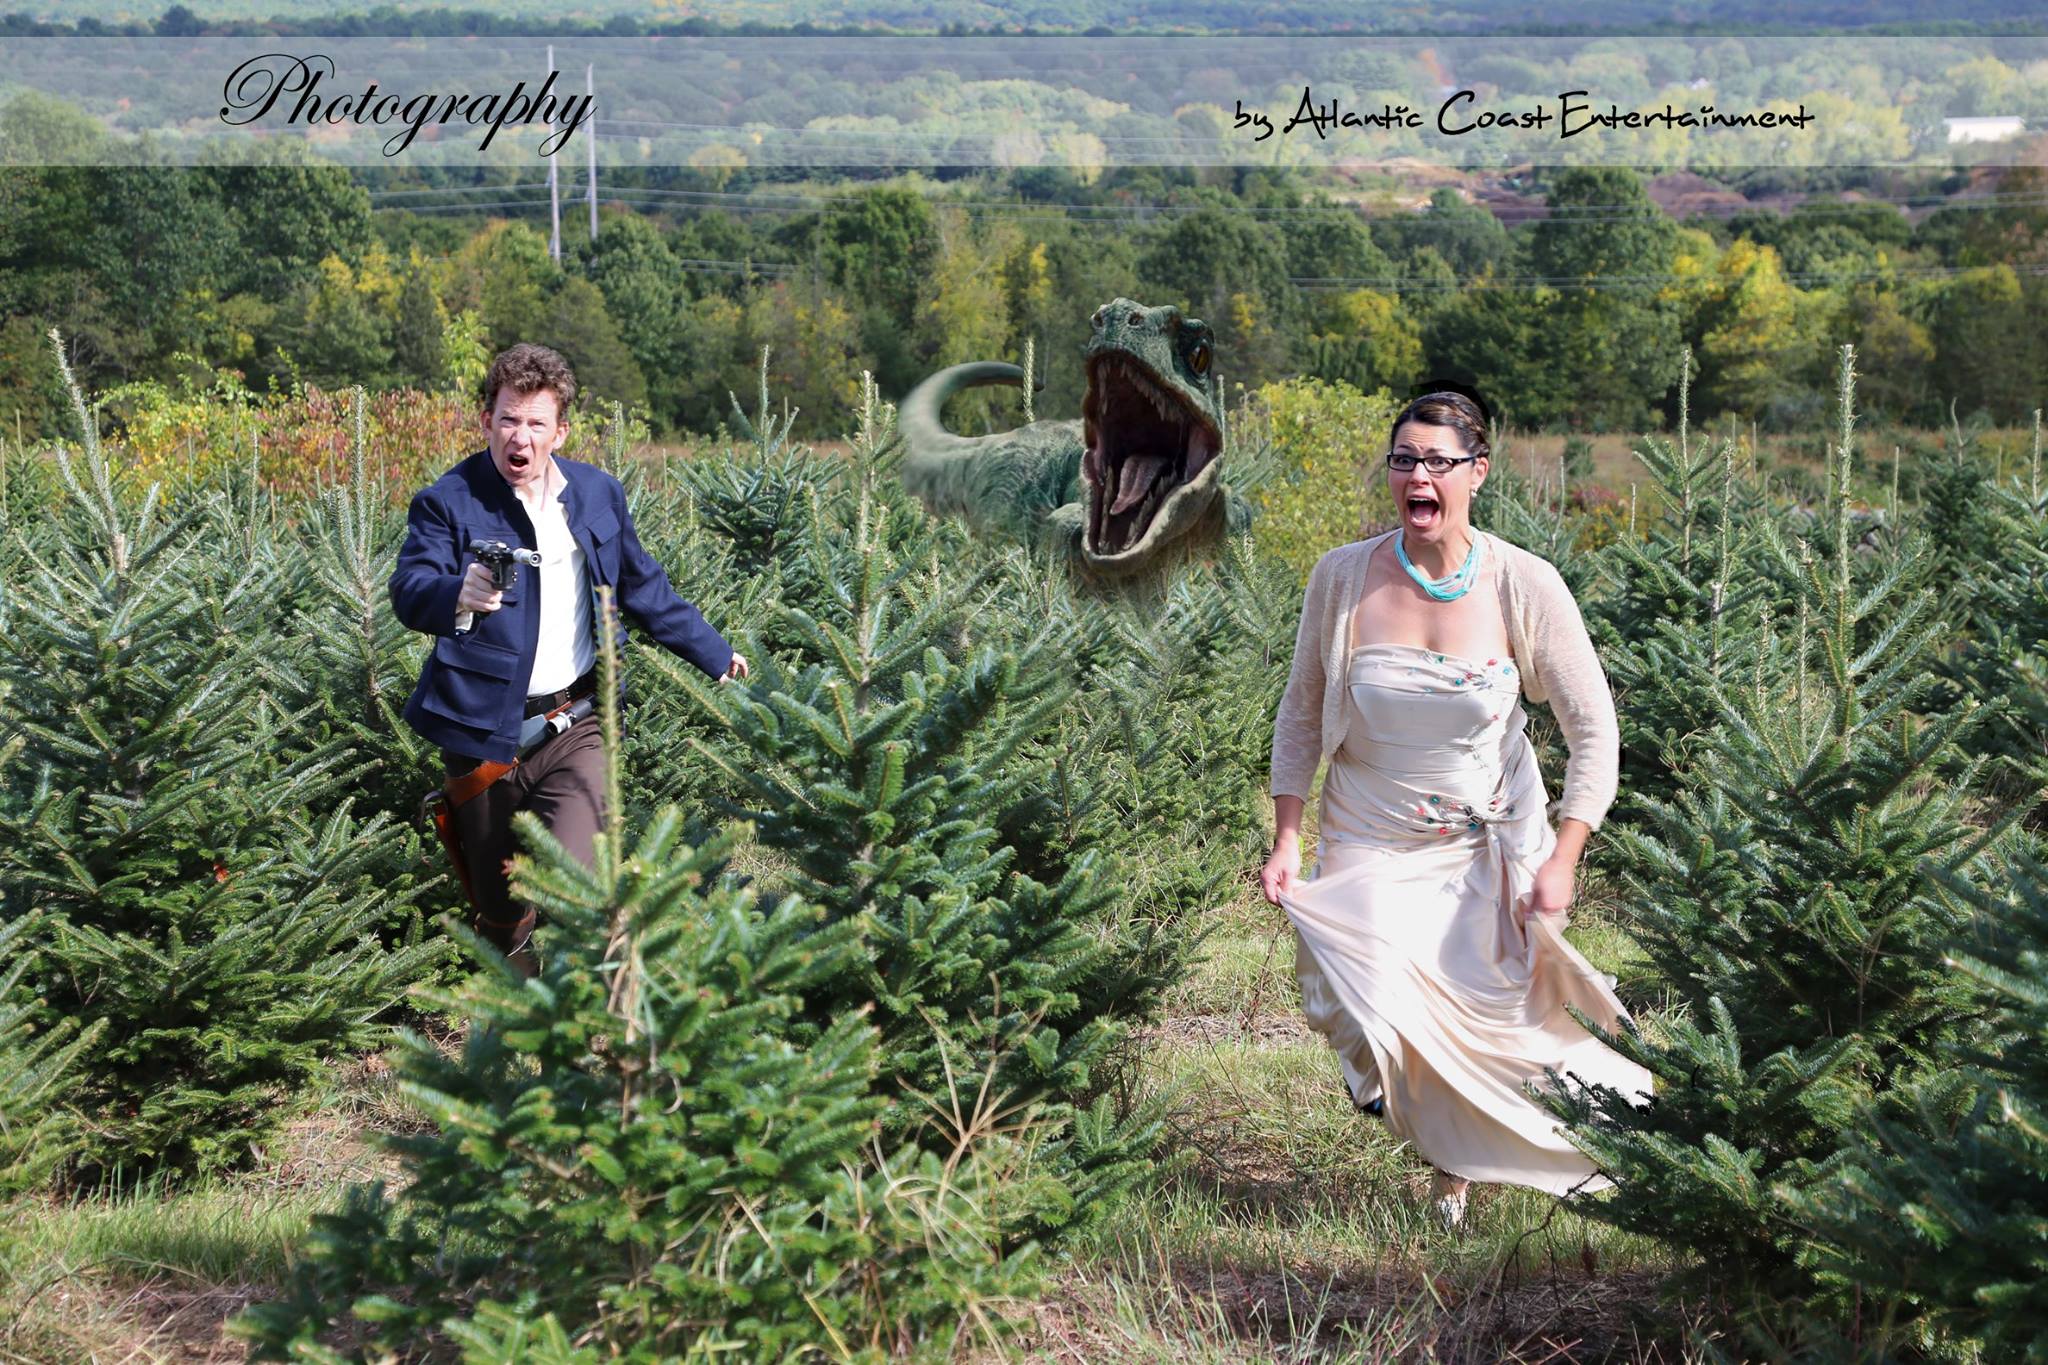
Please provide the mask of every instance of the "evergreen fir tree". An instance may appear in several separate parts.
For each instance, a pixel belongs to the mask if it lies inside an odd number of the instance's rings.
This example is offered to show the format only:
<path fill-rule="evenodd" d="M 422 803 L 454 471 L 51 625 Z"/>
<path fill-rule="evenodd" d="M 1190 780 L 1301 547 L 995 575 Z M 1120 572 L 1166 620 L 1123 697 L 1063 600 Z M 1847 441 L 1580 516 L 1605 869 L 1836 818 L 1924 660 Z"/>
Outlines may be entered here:
<path fill-rule="evenodd" d="M 2008 861 L 2000 885 L 1990 891 L 1951 877 L 1950 888 L 1976 911 L 1977 921 L 1955 944 L 1950 961 L 1975 990 L 1984 1024 L 1952 1045 L 1955 1069 L 1923 1084 L 1904 1113 L 1869 1112 L 1860 1121 L 1865 1140 L 1835 1179 L 1792 1196 L 1793 1217 L 1810 1232 L 1806 1262 L 1844 1297 L 1900 1301 L 1920 1316 L 1860 1323 L 1856 1348 L 1876 1358 L 1898 1349 L 1979 1343 L 1990 1360 L 2048 1358 L 2048 857 L 2032 842 Z"/>
<path fill-rule="evenodd" d="M 330 1054 L 371 1040 L 373 1016 L 393 1006 L 435 953 L 415 941 L 381 949 L 373 939 L 410 915 L 409 894 L 379 884 L 378 848 L 394 834 L 383 815 L 357 821 L 346 805 L 322 808 L 341 775 L 339 751 L 291 752 L 295 721 L 249 683 L 263 675 L 267 608 L 278 584 L 262 562 L 200 533 L 212 503 L 198 496 L 179 518 L 160 519 L 155 489 L 133 507 L 117 496 L 82 400 L 72 391 L 86 442 L 86 482 L 63 460 L 70 497 L 51 532 L 4 582 L 10 685 L 0 747 L 7 771 L 0 781 L 0 899 L 9 918 L 42 911 L 50 930 L 45 962 L 34 978 L 48 1020 L 105 1021 L 78 1099 L 92 1122 L 77 1163 L 86 1170 L 204 1170 L 235 1162 L 289 1110 L 283 1102 Z"/>
<path fill-rule="evenodd" d="M 1132 922 L 1097 854 L 1083 850 L 1052 884 L 1022 874 L 998 832 L 1043 775 L 1017 758 L 1026 743 L 1046 732 L 1072 695 L 1062 638 L 983 595 L 984 577 L 896 551 L 895 511 L 879 488 L 874 456 L 890 439 L 870 413 L 850 481 L 851 524 L 836 529 L 814 516 L 800 550 L 823 611 L 785 607 L 778 628 L 797 645 L 785 656 L 757 650 L 754 676 L 741 685 L 714 686 L 659 656 L 650 661 L 726 730 L 722 741 L 696 744 L 727 784 L 720 807 L 753 823 L 760 843 L 788 863 L 787 889 L 824 907 L 829 923 L 858 925 L 863 951 L 806 996 L 806 1018 L 819 1030 L 847 1012 L 871 1007 L 882 1038 L 881 1083 L 900 1126 L 961 1075 L 990 1075 L 989 1095 L 1004 1109 L 1042 1106 L 1041 1144 L 1065 1185 L 1018 1191 L 1005 1214 L 1019 1237 L 1092 1217 L 1108 1193 L 1142 1175 L 1160 1129 L 1154 1112 L 1118 1117 L 1101 1090 L 1107 1065 L 1130 1022 L 1148 1016 L 1188 950 L 1184 941 Z"/>
<path fill-rule="evenodd" d="M 1997 709 L 1985 733 L 1985 746 L 2002 762 L 1996 785 L 2002 797 L 2031 808 L 2030 823 L 2039 824 L 2048 787 L 2048 489 L 2042 486 L 2040 413 L 2036 416 L 2028 478 L 1994 490 L 1986 479 L 1971 484 L 1970 525 L 1989 524 L 1993 529 L 1961 559 L 1972 566 L 1958 592 L 1964 604 L 1965 631 L 1958 647 L 1943 659 L 1942 670 L 1957 698 L 1967 697 Z M 1940 515 L 1955 520 L 1961 509 L 1950 509 Z"/>
<path fill-rule="evenodd" d="M 447 380 L 447 359 L 444 338 L 449 318 L 437 298 L 425 264 L 416 256 L 403 276 L 393 329 L 393 359 L 396 368 L 410 386 L 426 389 L 440 389 Z"/>
<path fill-rule="evenodd" d="M 1130 603 L 1076 599 L 1063 572 L 1046 579 L 1047 615 L 1074 642 L 1076 695 L 1057 715 L 1055 728 L 1024 752 L 1046 775 L 1026 796 L 1027 809 L 1044 827 L 1005 826 L 1005 837 L 1024 854 L 1035 842 L 1056 854 L 1039 853 L 1031 875 L 1058 875 L 1073 855 L 1090 848 L 1118 860 L 1127 904 L 1142 917 L 1183 930 L 1202 914 L 1234 898 L 1269 837 L 1270 806 L 1266 785 L 1271 730 L 1299 608 L 1299 586 L 1282 566 L 1257 558 L 1248 537 L 1230 541 L 1217 565 L 1178 574 L 1159 598 Z"/>
<path fill-rule="evenodd" d="M 1029 1174 L 1010 1164 L 1019 1149 L 977 1121 L 939 1154 L 876 1145 L 875 1031 L 859 1011 L 844 1011 L 794 1044 L 787 1031 L 862 948 L 858 924 L 820 924 L 819 910 L 792 896 L 766 908 L 722 874 L 738 832 L 694 849 L 681 844 L 682 817 L 669 809 L 629 848 L 621 835 L 616 718 L 604 707 L 613 816 L 586 870 L 529 815 L 517 817 L 530 853 L 514 863 L 515 890 L 542 910 L 542 974 L 528 982 L 493 954 L 443 1008 L 473 1021 L 459 1057 L 408 1033 L 400 1063 L 404 1087 L 435 1120 L 433 1132 L 387 1139 L 409 1177 L 396 1195 L 377 1185 L 355 1190 L 341 1214 L 320 1218 L 288 1296 L 250 1312 L 243 1326 L 264 1356 L 363 1361 L 461 1346 L 468 1361 L 628 1360 L 944 1357 L 980 1299 L 1022 1283 L 1032 1258 L 991 1250 L 989 1205 L 1026 1187 Z"/>
<path fill-rule="evenodd" d="M 780 632 L 778 604 L 815 604 L 819 595 L 796 548 L 807 541 L 835 535 L 842 502 L 844 460 L 828 460 L 788 440 L 793 413 L 774 414 L 769 405 L 764 369 L 756 418 L 746 419 L 735 401 L 734 414 L 747 441 L 714 460 L 672 460 L 660 466 L 658 482 L 643 463 L 620 460 L 619 472 L 647 549 L 670 573 L 672 584 L 730 638 L 746 637 L 765 653 L 793 646 Z M 700 708 L 657 667 L 629 673 L 627 743 L 628 763 L 641 777 L 628 814 L 643 820 L 670 803 L 696 813 L 708 810 L 717 770 L 676 759 L 715 737 L 715 729 Z"/>
<path fill-rule="evenodd" d="M 42 1003 L 27 997 L 23 982 L 34 962 L 32 935 L 39 930 L 39 918 L 31 916 L 0 922 L 0 1195 L 38 1185 L 71 1154 L 78 1137 L 72 1114 L 58 1107 L 78 1081 L 77 1061 L 105 1029 L 102 1021 L 81 1032 L 75 1020 L 61 1020 L 46 1028 L 37 1027 Z"/>
<path fill-rule="evenodd" d="M 1941 453 L 1919 479 L 1925 529 L 1939 545 L 1969 548 L 1971 563 L 2002 564 L 2010 523 L 2000 516 L 1994 474 L 1975 447 L 1980 433 L 1957 418 L 1952 407 L 1949 426 Z M 1967 590 L 1958 583 L 1958 594 Z"/>
<path fill-rule="evenodd" d="M 1665 1240 L 1703 1259 L 1690 1276 L 1775 1359 L 1799 1347 L 1803 1317 L 1843 1310 L 1799 1258 L 1800 1233 L 1786 1202 L 1832 1177 L 1862 1106 L 1904 1089 L 1943 1063 L 1948 1043 L 1970 1024 L 1970 1002 L 1941 953 L 1968 918 L 1968 907 L 1936 871 L 1971 878 L 1986 839 L 1966 822 L 1969 782 L 1940 782 L 1936 769 L 1974 722 L 1965 712 L 1923 722 L 1910 709 L 1927 697 L 1927 670 L 1939 636 L 1926 596 L 1896 593 L 1915 568 L 1898 563 L 1868 592 L 1854 583 L 1845 504 L 1853 430 L 1851 354 L 1844 348 L 1840 439 L 1831 451 L 1826 557 L 1809 563 L 1794 640 L 1782 625 L 1759 631 L 1744 677 L 1692 664 L 1689 680 L 1716 701 L 1715 726 L 1684 758 L 1673 798 L 1643 800 L 1644 823 L 1613 835 L 1625 900 L 1636 908 L 1632 930 L 1672 990 L 1679 1012 L 1653 1036 L 1631 1033 L 1615 1041 L 1656 1075 L 1659 1090 L 1649 1103 L 1575 1085 L 1551 1101 L 1578 1143 L 1619 1186 L 1587 1214 Z M 1858 624 L 1882 612 L 1886 625 L 1873 641 L 1859 643 Z"/>
<path fill-rule="evenodd" d="M 438 752 L 402 720 L 402 708 L 420 671 L 428 640 L 400 624 L 390 604 L 387 581 L 405 532 L 404 516 L 393 507 L 383 480 L 368 474 L 364 390 L 355 389 L 348 483 L 324 488 L 299 510 L 295 526 L 285 527 L 262 548 L 277 561 L 281 584 L 278 635 L 295 647 L 265 651 L 267 677 L 287 711 L 306 718 L 296 744 L 311 751 L 344 744 L 356 761 L 340 793 L 368 811 L 388 813 L 397 825 L 383 844 L 383 881 L 394 887 L 406 886 L 424 868 L 443 864 L 438 846 L 426 850 L 415 818 L 422 795 L 444 780 Z M 460 895 L 451 880 L 442 887 L 442 899 Z"/>
<path fill-rule="evenodd" d="M 1488 436 L 1493 449 L 1487 481 L 1471 503 L 1472 523 L 1552 562 L 1576 597 L 1583 597 L 1596 586 L 1597 558 L 1574 553 L 1575 530 L 1565 512 L 1566 503 L 1561 488 L 1545 488 L 1517 467 L 1508 444 L 1506 429 L 1496 426 Z"/>
<path fill-rule="evenodd" d="M 1710 733 L 1719 711 L 1713 688 L 1741 669 L 1747 641 L 1736 623 L 1759 607 L 1783 609 L 1780 587 L 1770 576 L 1737 570 L 1752 567 L 1761 496 L 1736 480 L 1732 443 L 1697 441 L 1690 425 L 1691 352 L 1681 356 L 1678 423 L 1674 439 L 1647 436 L 1636 451 L 1659 509 L 1644 538 L 1621 537 L 1599 555 L 1607 590 L 1584 597 L 1588 629 L 1599 648 L 1617 698 L 1628 801 L 1671 798 L 1677 787 L 1674 770 L 1696 738 Z"/>

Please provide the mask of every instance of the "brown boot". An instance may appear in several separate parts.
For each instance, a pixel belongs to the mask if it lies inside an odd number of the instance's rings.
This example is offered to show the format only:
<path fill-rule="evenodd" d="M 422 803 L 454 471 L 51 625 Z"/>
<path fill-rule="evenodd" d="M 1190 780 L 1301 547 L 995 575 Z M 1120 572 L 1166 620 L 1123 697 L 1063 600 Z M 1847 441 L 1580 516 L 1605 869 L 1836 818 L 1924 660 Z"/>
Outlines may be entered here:
<path fill-rule="evenodd" d="M 532 979 L 539 974 L 538 960 L 529 940 L 537 924 L 537 914 L 531 907 L 525 908 L 519 919 L 509 925 L 477 916 L 474 921 L 475 930 L 502 953 L 523 978 Z"/>

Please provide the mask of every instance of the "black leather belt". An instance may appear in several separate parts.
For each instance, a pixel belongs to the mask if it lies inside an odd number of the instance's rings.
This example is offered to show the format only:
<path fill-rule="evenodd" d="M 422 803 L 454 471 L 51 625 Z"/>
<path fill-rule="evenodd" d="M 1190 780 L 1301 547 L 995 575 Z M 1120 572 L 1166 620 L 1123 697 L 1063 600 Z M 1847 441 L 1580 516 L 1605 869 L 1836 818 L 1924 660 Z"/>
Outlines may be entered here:
<path fill-rule="evenodd" d="M 567 688 L 557 692 L 528 696 L 522 717 L 528 718 L 546 713 L 568 705 L 581 698 L 593 694 L 595 690 L 595 672 L 594 667 L 578 678 Z"/>

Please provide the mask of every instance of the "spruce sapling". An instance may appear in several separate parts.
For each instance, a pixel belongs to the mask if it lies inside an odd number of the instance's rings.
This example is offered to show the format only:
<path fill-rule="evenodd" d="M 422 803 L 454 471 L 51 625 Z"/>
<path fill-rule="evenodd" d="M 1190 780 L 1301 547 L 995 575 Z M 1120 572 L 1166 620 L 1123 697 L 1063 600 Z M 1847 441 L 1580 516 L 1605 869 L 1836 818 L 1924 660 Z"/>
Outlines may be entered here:
<path fill-rule="evenodd" d="M 1972 775 L 1950 784 L 1937 771 L 1977 720 L 1965 711 L 1924 721 L 1910 709 L 1927 695 L 1927 669 L 1942 635 L 1926 594 L 1895 604 L 1858 591 L 1846 529 L 1850 441 L 1831 450 L 1825 555 L 1807 560 L 1795 644 L 1781 624 L 1756 643 L 1748 669 L 1716 675 L 1695 658 L 1691 680 L 1715 701 L 1719 719 L 1679 765 L 1673 797 L 1644 800 L 1641 825 L 1618 828 L 1613 839 L 1624 903 L 1636 907 L 1631 930 L 1669 984 L 1679 1009 L 1655 1034 L 1629 1033 L 1614 1041 L 1658 1077 L 1650 1103 L 1574 1084 L 1550 1102 L 1617 1189 L 1585 1207 L 1589 1216 L 1668 1241 L 1699 1260 L 1678 1282 L 1709 1288 L 1717 1305 L 1773 1358 L 1810 1338 L 1808 1316 L 1846 1311 L 1801 1259 L 1802 1235 L 1787 1202 L 1829 1179 L 1849 1148 L 1862 1106 L 1909 1087 L 1938 1067 L 1973 1015 L 1964 985 L 1943 962 L 1943 950 L 1969 917 L 1954 879 L 1975 880 L 1988 834 L 1968 824 Z M 1853 353 L 1843 348 L 1843 435 L 1852 429 Z M 1882 628 L 1865 644 L 1858 627 L 1881 612 Z"/>
<path fill-rule="evenodd" d="M 573 860 L 529 813 L 517 817 L 528 851 L 513 864 L 514 893 L 541 909 L 540 974 L 530 981 L 477 941 L 478 971 L 439 1004 L 471 1024 L 458 1055 L 406 1033 L 399 1062 L 402 1089 L 434 1122 L 431 1132 L 387 1139 L 409 1177 L 399 1190 L 358 1187 L 341 1213 L 320 1218 L 288 1295 L 251 1311 L 241 1325 L 261 1356 L 365 1361 L 459 1345 L 473 1361 L 742 1359 L 943 1357 L 984 1300 L 1022 1281 L 1032 1258 L 991 1249 L 992 1201 L 1022 1177 L 980 1130 L 939 1152 L 877 1142 L 876 1035 L 863 1010 L 846 1010 L 793 1043 L 789 1027 L 859 949 L 858 925 L 828 922 L 797 896 L 764 906 L 723 874 L 741 829 L 691 849 L 674 808 L 629 843 L 621 815 L 614 654 L 607 629 L 599 694 L 610 770 L 606 821 L 589 868 Z"/>

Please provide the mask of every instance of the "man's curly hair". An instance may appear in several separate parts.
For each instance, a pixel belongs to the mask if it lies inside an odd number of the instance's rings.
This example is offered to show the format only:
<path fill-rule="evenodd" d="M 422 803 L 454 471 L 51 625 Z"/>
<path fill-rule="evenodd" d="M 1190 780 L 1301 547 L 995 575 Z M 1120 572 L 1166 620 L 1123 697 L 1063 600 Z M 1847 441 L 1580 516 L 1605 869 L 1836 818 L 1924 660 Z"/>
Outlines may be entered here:
<path fill-rule="evenodd" d="M 492 413 L 500 390 L 507 388 L 522 396 L 542 390 L 552 391 L 558 400 L 558 417 L 564 421 L 577 392 L 577 383 L 570 364 L 555 350 L 533 343 L 518 343 L 497 355 L 490 365 L 483 383 L 483 411 Z"/>

